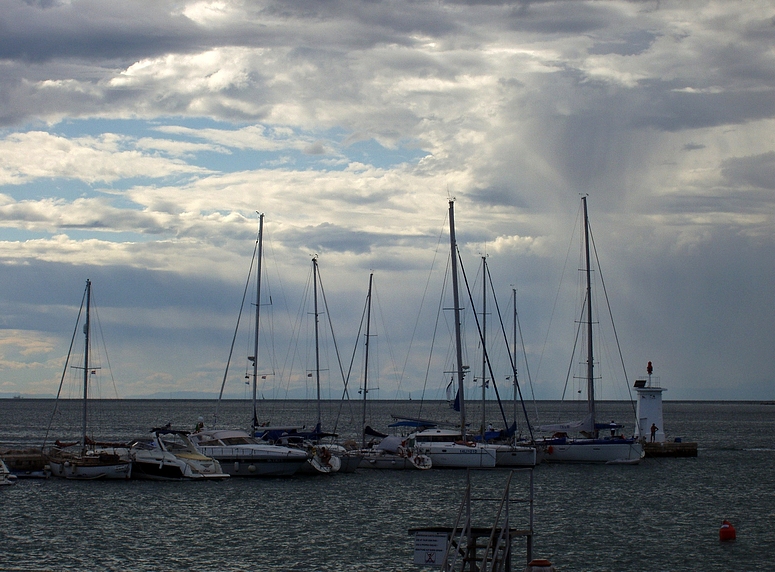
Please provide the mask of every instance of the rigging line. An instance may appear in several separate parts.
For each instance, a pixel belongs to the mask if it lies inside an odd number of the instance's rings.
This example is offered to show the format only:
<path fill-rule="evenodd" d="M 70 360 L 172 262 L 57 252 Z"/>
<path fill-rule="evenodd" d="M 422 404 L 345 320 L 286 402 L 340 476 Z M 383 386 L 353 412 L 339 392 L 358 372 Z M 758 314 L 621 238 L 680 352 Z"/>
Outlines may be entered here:
<path fill-rule="evenodd" d="M 258 247 L 258 238 L 256 238 L 254 249 L 249 267 L 248 275 L 245 286 L 232 341 L 231 343 L 226 366 L 216 405 L 213 421 L 213 427 L 217 427 L 217 422 L 220 402 L 222 398 L 224 390 L 237 337 L 242 314 L 243 311 L 252 273 L 253 264 L 254 264 Z"/>
<path fill-rule="evenodd" d="M 418 416 L 422 416 L 425 395 L 429 378 L 429 374 L 432 361 L 432 357 L 435 346 L 436 337 L 438 332 L 441 317 L 443 314 L 443 310 L 444 292 L 446 289 L 450 266 L 450 258 L 448 257 L 442 285 L 442 293 L 439 300 L 434 328 L 431 340 L 431 345 L 428 358 L 419 407 Z"/>
<path fill-rule="evenodd" d="M 391 342 L 384 315 L 383 309 L 380 302 L 380 298 L 377 286 L 374 282 L 373 285 L 373 306 L 376 305 L 379 316 L 381 320 L 383 332 L 388 349 L 393 372 L 396 377 L 397 386 L 395 399 L 398 399 L 399 391 L 401 387 L 401 378 L 397 376 L 398 370 L 392 343 Z M 379 352 L 376 357 L 379 359 Z"/>
<path fill-rule="evenodd" d="M 548 341 L 549 336 L 554 319 L 561 291 L 569 260 L 570 254 L 573 244 L 573 238 L 575 235 L 580 217 L 581 207 L 579 207 L 576 217 L 574 221 L 574 226 L 570 234 L 570 238 L 564 262 L 550 316 L 549 325 L 548 323 L 546 334 L 539 358 L 538 365 L 536 369 L 536 377 L 538 378 L 540 373 L 544 355 Z"/>
<path fill-rule="evenodd" d="M 368 295 L 367 300 L 364 305 L 364 307 L 356 336 L 356 340 L 354 345 L 348 370 L 347 377 L 344 382 L 344 387 L 342 395 L 332 431 L 332 432 L 336 432 L 336 428 L 338 424 L 341 414 L 345 397 L 348 396 L 347 390 L 349 381 L 357 351 L 362 330 L 368 302 Z"/>
<path fill-rule="evenodd" d="M 630 399 L 630 404 L 634 414 L 637 416 L 631 389 L 629 384 L 622 352 L 619 341 L 618 335 L 613 318 L 610 302 L 605 285 L 596 247 L 590 224 L 588 223 L 589 232 L 599 275 L 610 319 L 615 340 L 617 347 L 628 392 Z"/>
<path fill-rule="evenodd" d="M 313 277 L 311 268 L 307 276 L 307 281 L 304 287 L 294 322 L 291 325 L 290 339 L 288 349 L 283 364 L 283 368 L 280 374 L 281 378 L 286 377 L 284 400 L 287 401 L 290 390 L 290 386 L 296 359 L 299 355 L 299 347 L 301 335 L 301 330 L 308 318 L 309 314 L 306 310 L 309 303 L 309 299 L 311 295 Z M 304 378 L 305 392 L 305 397 L 308 384 L 306 374 Z M 305 374 L 308 373 L 305 364 Z M 283 409 L 288 409 L 284 404 Z M 287 378 L 285 373 L 287 369 Z"/>
<path fill-rule="evenodd" d="M 584 324 L 583 315 L 583 309 L 582 311 L 582 315 L 578 322 L 576 334 L 574 338 L 574 343 L 571 354 L 570 362 L 566 376 L 565 383 L 562 395 L 561 402 L 564 402 L 566 393 L 571 376 L 574 360 L 576 356 L 575 352 L 578 346 L 579 338 L 581 334 L 581 329 Z M 586 294 L 585 292 L 582 302 L 582 308 L 586 299 Z M 558 409 L 558 422 L 560 418 L 560 412 Z"/>
<path fill-rule="evenodd" d="M 536 400 L 534 388 L 528 362 L 526 348 L 523 333 L 521 327 L 521 322 L 519 318 L 519 314 L 516 307 L 516 297 L 515 295 L 514 308 L 517 327 L 522 348 L 523 356 L 525 363 L 525 368 L 529 383 L 537 422 L 540 419 Z M 516 293 L 516 286 L 515 291 Z"/>
<path fill-rule="evenodd" d="M 508 346 L 508 338 L 497 298 L 495 294 L 494 286 L 491 274 L 489 270 L 489 266 L 485 266 L 485 271 L 489 280 L 490 289 L 500 323 L 504 341 L 506 345 L 506 353 L 509 357 L 514 378 L 514 382 L 517 388 L 525 419 L 526 424 L 532 441 L 534 439 L 533 433 L 524 401 L 520 385 L 518 381 L 516 364 Z M 493 383 L 495 387 L 494 375 L 493 377 Z M 528 359 L 525 358 L 526 364 Z M 516 423 L 516 419 L 513 421 Z"/>
<path fill-rule="evenodd" d="M 347 388 L 347 383 L 342 365 L 340 352 L 336 340 L 332 322 L 325 293 L 319 268 L 318 269 L 318 281 L 328 322 L 337 361 L 344 386 L 344 390 L 350 409 L 351 418 L 354 418 L 354 413 Z"/>
<path fill-rule="evenodd" d="M 301 337 L 300 332 L 304 324 L 305 311 L 308 303 L 311 288 L 312 274 L 311 269 L 307 275 L 307 280 L 304 286 L 295 315 L 295 319 L 290 319 L 290 313 L 287 313 L 289 320 L 289 326 L 288 345 L 278 377 L 279 381 L 275 396 L 281 400 L 280 413 L 284 413 L 288 409 L 287 402 L 296 359 L 299 353 L 298 349 Z M 287 301 L 283 294 L 283 299 L 286 303 L 285 307 L 288 308 Z M 307 380 L 305 376 L 304 381 L 306 392 Z"/>
<path fill-rule="evenodd" d="M 266 290 L 268 299 L 269 313 L 267 318 L 269 323 L 269 332 L 271 363 L 271 376 L 276 375 L 277 369 L 277 357 L 274 322 L 274 309 L 272 287 L 269 277 L 269 269 L 266 263 L 266 255 L 264 255 L 264 264 L 261 265 L 263 277 L 262 282 L 262 291 Z M 271 246 L 271 237 L 267 237 L 268 241 Z M 272 249 L 272 254 L 274 257 L 274 252 Z M 284 291 L 280 288 L 281 293 Z M 285 307 L 287 308 L 287 303 Z"/>
<path fill-rule="evenodd" d="M 498 389 L 487 350 L 484 343 L 484 336 L 475 307 L 472 294 L 459 251 L 456 246 L 456 254 L 459 260 L 460 268 L 465 284 L 472 310 L 472 311 L 482 347 L 483 354 L 493 385 L 496 395 L 499 408 L 505 427 L 508 427 L 508 423 Z"/>
<path fill-rule="evenodd" d="M 519 317 L 519 312 L 515 310 L 517 321 L 517 325 L 524 359 L 526 372 L 531 390 L 531 392 L 536 418 L 537 421 L 539 419 L 539 415 L 532 378 L 527 357 L 526 347 L 523 334 L 521 327 L 521 321 Z"/>
<path fill-rule="evenodd" d="M 58 408 L 58 403 L 66 374 L 68 370 L 68 367 L 78 328 L 86 297 L 86 290 L 85 288 L 82 298 L 73 333 L 71 339 L 60 382 L 58 390 L 56 395 L 54 407 L 44 438 L 41 450 L 45 447 L 52 424 Z"/>
<path fill-rule="evenodd" d="M 271 310 L 270 315 L 270 338 L 272 346 L 272 375 L 276 377 L 273 387 L 272 395 L 275 399 L 279 396 L 280 387 L 277 386 L 282 384 L 282 371 L 278 373 L 279 369 L 279 365 L 277 361 L 278 352 L 275 345 L 274 326 L 273 293 L 272 284 L 269 280 L 269 266 L 265 263 L 262 268 L 266 273 L 266 280 Z M 290 305 L 287 297 L 282 274 L 280 271 L 278 263 L 278 257 L 275 250 L 272 234 L 267 237 L 268 242 L 269 258 L 273 265 L 274 271 L 279 289 L 279 294 L 281 305 L 285 310 L 284 314 L 287 319 L 288 331 L 292 330 L 294 323 L 289 311 Z"/>
<path fill-rule="evenodd" d="M 446 209 L 445 215 L 440 232 L 438 236 L 436 247 L 426 281 L 417 315 L 410 339 L 406 357 L 400 375 L 399 380 L 403 380 L 406 370 L 413 345 L 422 314 L 422 310 L 428 291 L 432 274 L 444 236 L 444 229 L 447 219 Z M 425 385 L 421 397 L 421 410 L 422 408 L 422 397 L 424 397 Z M 426 384 L 427 382 L 427 373 L 426 375 Z"/>
<path fill-rule="evenodd" d="M 116 399 L 119 398 L 115 381 L 113 374 L 106 343 L 104 337 L 104 333 L 102 328 L 97 305 L 95 299 L 94 293 L 92 290 L 91 298 L 92 308 L 94 312 L 102 346 L 111 380 Z"/>

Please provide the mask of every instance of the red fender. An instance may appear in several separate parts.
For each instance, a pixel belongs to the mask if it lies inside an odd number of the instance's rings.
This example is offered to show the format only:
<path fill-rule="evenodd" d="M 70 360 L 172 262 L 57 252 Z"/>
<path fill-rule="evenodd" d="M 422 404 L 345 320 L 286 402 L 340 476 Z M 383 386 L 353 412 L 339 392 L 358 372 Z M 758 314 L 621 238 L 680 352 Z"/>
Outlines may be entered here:
<path fill-rule="evenodd" d="M 724 520 L 721 527 L 719 531 L 719 541 L 730 541 L 736 539 L 736 532 L 730 521 Z"/>

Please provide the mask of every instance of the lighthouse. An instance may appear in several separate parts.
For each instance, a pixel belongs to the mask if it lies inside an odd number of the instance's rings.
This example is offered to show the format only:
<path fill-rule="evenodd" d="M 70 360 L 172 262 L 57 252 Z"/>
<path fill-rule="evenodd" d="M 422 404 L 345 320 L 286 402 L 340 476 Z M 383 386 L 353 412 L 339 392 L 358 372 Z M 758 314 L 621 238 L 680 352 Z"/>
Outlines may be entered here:
<path fill-rule="evenodd" d="M 638 395 L 637 406 L 637 425 L 635 431 L 635 438 L 643 439 L 647 442 L 655 442 L 662 443 L 666 440 L 663 425 L 662 402 L 662 394 L 666 389 L 660 387 L 659 379 L 653 379 L 653 363 L 649 361 L 647 368 L 648 380 L 635 380 L 634 387 Z M 652 440 L 652 426 L 656 428 Z"/>
<path fill-rule="evenodd" d="M 653 363 L 649 361 L 647 367 L 648 378 L 635 381 L 634 388 L 638 395 L 636 414 L 637 414 L 637 423 L 634 436 L 642 442 L 644 451 L 646 457 L 697 457 L 697 442 L 683 442 L 681 438 L 676 437 L 673 441 L 666 441 L 663 421 L 662 404 L 662 393 L 667 390 L 661 387 L 659 378 L 653 376 Z"/>

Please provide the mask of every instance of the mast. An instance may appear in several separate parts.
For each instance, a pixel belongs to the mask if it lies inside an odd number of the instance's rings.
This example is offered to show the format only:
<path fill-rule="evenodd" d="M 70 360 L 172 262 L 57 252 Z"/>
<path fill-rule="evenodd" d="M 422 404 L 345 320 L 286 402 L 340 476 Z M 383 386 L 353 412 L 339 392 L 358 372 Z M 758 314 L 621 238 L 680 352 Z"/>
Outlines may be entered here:
<path fill-rule="evenodd" d="M 368 389 L 367 382 L 368 375 L 369 355 L 370 327 L 371 298 L 372 292 L 373 273 L 370 273 L 369 286 L 367 297 L 367 304 L 366 325 L 364 378 L 363 385 L 363 408 L 362 431 L 362 447 L 366 448 L 366 435 L 365 431 L 366 425 L 366 417 L 367 393 Z"/>
<path fill-rule="evenodd" d="M 87 278 L 86 285 L 86 311 L 84 327 L 83 329 L 85 337 L 84 354 L 83 394 L 82 432 L 80 445 L 83 455 L 86 451 L 87 421 L 87 402 L 88 394 L 89 364 L 90 323 L 90 299 L 91 281 Z"/>
<path fill-rule="evenodd" d="M 464 395 L 464 372 L 462 360 L 461 327 L 457 267 L 457 247 L 455 234 L 454 217 L 454 201 L 450 199 L 449 204 L 450 234 L 451 259 L 455 330 L 456 354 L 456 369 L 458 380 L 458 395 L 460 410 L 461 436 L 465 439 L 466 431 L 465 402 Z"/>
<path fill-rule="evenodd" d="M 251 435 L 254 435 L 258 425 L 257 410 L 257 390 L 258 368 L 258 350 L 260 318 L 260 304 L 261 288 L 262 266 L 263 230 L 264 213 L 259 213 L 258 247 L 257 252 L 256 289 L 255 316 L 255 323 L 253 363 L 253 378 L 252 397 L 253 409 L 252 430 Z"/>
<path fill-rule="evenodd" d="M 313 288 L 314 310 L 315 338 L 315 363 L 317 394 L 317 427 L 319 431 L 322 423 L 320 382 L 320 371 L 319 348 L 319 316 L 318 309 L 317 286 L 318 271 L 317 260 L 317 256 L 312 258 L 313 270 Z"/>
<path fill-rule="evenodd" d="M 517 378 L 517 370 L 516 366 L 517 360 L 517 325 L 516 288 L 512 288 L 514 310 L 513 325 L 513 345 L 512 349 L 513 377 L 513 412 L 515 425 L 517 418 L 518 383 Z"/>
<path fill-rule="evenodd" d="M 482 255 L 482 260 L 482 322 L 482 381 L 482 425 L 481 429 L 482 443 L 485 443 L 486 425 L 486 375 L 487 355 L 484 349 L 486 346 L 486 305 L 487 301 L 486 288 L 486 277 L 487 271 L 486 255 Z"/>
<path fill-rule="evenodd" d="M 587 317 L 587 388 L 588 412 L 591 419 L 591 430 L 594 436 L 596 433 L 595 422 L 594 369 L 593 352 L 592 323 L 591 273 L 590 256 L 589 231 L 589 225 L 587 205 L 587 197 L 582 197 L 584 217 L 585 251 L 585 257 Z"/>

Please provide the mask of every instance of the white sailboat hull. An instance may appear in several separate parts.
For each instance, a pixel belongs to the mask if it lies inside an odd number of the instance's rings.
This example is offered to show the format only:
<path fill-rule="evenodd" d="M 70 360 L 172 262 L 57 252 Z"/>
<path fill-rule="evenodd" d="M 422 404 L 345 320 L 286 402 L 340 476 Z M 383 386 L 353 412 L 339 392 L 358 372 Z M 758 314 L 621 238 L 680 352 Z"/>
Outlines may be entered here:
<path fill-rule="evenodd" d="M 536 465 L 538 460 L 537 451 L 535 447 L 506 445 L 494 445 L 496 448 L 496 467 L 531 467 Z"/>
<path fill-rule="evenodd" d="M 358 468 L 370 469 L 391 470 L 425 470 L 432 467 L 432 460 L 428 456 L 418 454 L 411 456 L 375 449 L 366 449 L 362 451 L 363 458 Z"/>
<path fill-rule="evenodd" d="M 627 440 L 575 439 L 568 439 L 563 443 L 558 443 L 551 440 L 538 444 L 540 462 L 553 463 L 610 463 L 637 462 L 644 456 L 643 447 L 637 441 Z"/>
<path fill-rule="evenodd" d="M 459 431 L 431 428 L 410 435 L 408 445 L 416 454 L 425 455 L 431 459 L 433 468 L 494 468 L 496 464 L 496 445 L 471 442 L 463 438 Z"/>
<path fill-rule="evenodd" d="M 198 448 L 203 454 L 219 461 L 223 470 L 231 476 L 248 477 L 260 477 L 289 476 L 294 474 L 302 468 L 307 462 L 308 456 L 304 451 L 270 445 L 253 445 L 249 446 L 199 446 Z"/>
<path fill-rule="evenodd" d="M 52 476 L 62 478 L 76 480 L 121 479 L 131 479 L 132 465 L 130 460 L 122 458 L 117 458 L 117 455 L 104 453 L 92 455 L 69 454 L 53 453 L 49 458 L 48 462 L 50 470 Z"/>
<path fill-rule="evenodd" d="M 431 459 L 433 468 L 494 468 L 496 464 L 496 449 L 492 446 L 475 443 L 470 445 L 451 442 L 453 443 L 416 443 L 415 452 L 427 456 Z"/>

